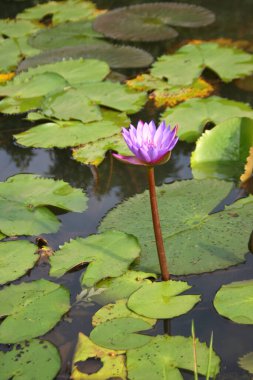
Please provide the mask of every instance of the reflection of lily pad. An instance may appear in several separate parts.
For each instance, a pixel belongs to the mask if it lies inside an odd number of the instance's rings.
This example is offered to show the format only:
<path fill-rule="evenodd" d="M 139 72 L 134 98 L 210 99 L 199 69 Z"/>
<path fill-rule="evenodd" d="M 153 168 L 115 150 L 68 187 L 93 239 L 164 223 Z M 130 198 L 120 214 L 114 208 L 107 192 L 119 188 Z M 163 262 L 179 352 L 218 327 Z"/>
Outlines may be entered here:
<path fill-rule="evenodd" d="M 36 235 L 42 233 L 56 232 L 61 224 L 56 217 L 46 206 L 54 206 L 64 210 L 82 212 L 86 206 L 86 198 L 81 190 L 72 188 L 69 184 L 63 181 L 56 181 L 46 178 L 39 178 L 34 175 L 28 174 L 20 174 L 9 178 L 6 182 L 0 182 L 0 230 L 7 235 Z"/>
<path fill-rule="evenodd" d="M 56 49 L 47 51 L 35 56 L 23 60 L 18 67 L 18 71 L 26 70 L 31 67 L 35 67 L 39 65 L 71 58 L 73 59 L 82 58 L 91 58 L 106 61 L 111 68 L 137 68 L 149 66 L 153 62 L 153 57 L 147 52 L 142 49 L 134 48 L 136 47 L 127 46 L 113 45 L 109 43 L 96 40 L 91 40 L 88 42 L 81 45 L 79 40 L 78 40 L 76 46 L 66 46 L 65 40 L 60 46 L 64 45 L 66 47 L 60 47 Z"/>
<path fill-rule="evenodd" d="M 78 341 L 75 352 L 73 360 L 71 379 L 76 380 L 99 380 L 112 378 L 126 380 L 126 370 L 124 362 L 125 360 L 122 352 L 116 351 L 98 346 L 91 341 L 88 337 L 81 333 L 79 333 Z M 79 363 L 83 363 L 89 358 L 100 359 L 103 365 L 97 372 L 90 374 L 84 373 L 79 370 Z"/>
<path fill-rule="evenodd" d="M 237 323 L 244 324 L 253 324 L 253 300 L 252 296 L 253 292 L 253 280 L 247 280 L 245 281 L 234 282 L 226 285 L 223 285 L 217 293 L 214 300 L 214 305 L 219 314 Z"/>
<path fill-rule="evenodd" d="M 11 285 L 0 291 L 1 317 L 6 317 L 0 326 L 0 343 L 13 343 L 21 341 L 45 334 L 47 331 L 51 330 L 60 319 L 69 309 L 69 291 L 59 285 L 49 281 L 43 279 L 27 283 L 22 283 L 18 285 Z M 52 304 L 54 307 L 47 307 Z"/>
<path fill-rule="evenodd" d="M 96 235 L 92 235 L 84 239 L 82 238 L 78 238 L 69 242 L 64 244 L 50 259 L 51 266 L 50 275 L 59 277 L 68 271 L 85 263 L 91 263 L 84 273 L 82 280 L 82 284 L 91 287 L 97 282 L 107 277 L 116 277 L 121 275 L 127 270 L 129 265 L 139 256 L 140 248 L 137 239 L 133 236 L 117 231 L 108 231 L 104 233 Z"/>
<path fill-rule="evenodd" d="M 19 240 L 21 241 L 9 241 L 0 243 L 0 284 L 3 284 L 7 282 L 12 281 L 20 277 L 26 273 L 30 269 L 34 266 L 39 257 L 36 253 L 37 247 L 29 242 Z"/>
<path fill-rule="evenodd" d="M 176 37 L 178 32 L 166 25 L 172 25 L 188 27 L 197 27 L 207 25 L 214 21 L 214 16 L 212 12 L 204 8 L 188 4 L 169 3 L 155 3 L 153 4 L 142 4 L 119 8 L 108 12 L 96 18 L 93 24 L 95 30 L 111 38 L 123 40 L 140 41 L 153 41 L 164 40 Z"/>
<path fill-rule="evenodd" d="M 234 79 L 246 76 L 253 72 L 253 55 L 232 47 L 225 47 L 213 42 L 205 42 L 207 43 L 193 44 L 189 44 L 182 47 L 173 54 L 167 55 L 162 55 L 154 64 L 150 74 L 160 78 L 166 78 L 171 85 L 188 85 L 200 76 L 204 69 L 208 68 L 215 72 L 224 82 L 229 82 Z"/>
<path fill-rule="evenodd" d="M 163 379 L 178 380 L 184 380 L 178 369 L 183 369 L 194 372 L 193 347 L 192 342 L 192 338 L 188 338 L 180 336 L 166 336 L 158 336 L 154 338 L 146 345 L 140 348 L 132 349 L 127 352 L 127 366 L 129 379 L 134 380 L 144 379 L 143 374 L 145 375 L 145 380 L 159 380 Z M 198 373 L 202 375 L 206 375 L 209 361 L 209 349 L 206 345 L 196 340 L 197 364 Z M 220 359 L 212 350 L 210 372 L 210 377 L 214 378 L 219 371 Z"/>
<path fill-rule="evenodd" d="M 150 284 L 146 284 L 130 295 L 127 305 L 130 309 L 136 313 L 149 318 L 163 319 L 168 318 L 172 318 L 186 313 L 193 308 L 193 307 L 200 299 L 200 295 L 179 295 L 183 292 L 191 288 L 186 282 L 178 281 L 174 281 L 159 282 L 154 282 Z"/>
<path fill-rule="evenodd" d="M 178 124 L 179 128 L 178 133 L 180 140 L 191 142 L 195 141 L 202 133 L 205 126 L 209 122 L 217 124 L 233 117 L 253 117 L 253 109 L 248 104 L 223 98 L 217 96 L 213 96 L 206 99 L 191 99 L 173 108 L 167 108 L 161 116 L 161 120 L 165 120 L 168 124 L 174 125 Z"/>
<path fill-rule="evenodd" d="M 128 317 L 119 318 L 113 319 L 98 325 L 92 331 L 90 335 L 90 339 L 96 344 L 100 346 L 105 347 L 109 349 L 122 350 L 126 350 L 142 346 L 148 343 L 152 339 L 151 336 L 143 335 L 137 332 L 151 329 L 151 324 L 141 319 L 134 318 Z"/>
<path fill-rule="evenodd" d="M 1 379 L 4 380 L 12 379 L 19 380 L 49 380 L 55 378 L 60 368 L 61 364 L 59 353 L 52 343 L 44 340 L 32 340 L 21 343 L 15 347 L 10 351 L 4 352 L 0 352 L 0 365 Z"/>
<path fill-rule="evenodd" d="M 243 369 L 247 371 L 251 374 L 253 374 L 253 352 L 250 352 L 239 359 L 239 366 Z"/>
<path fill-rule="evenodd" d="M 191 159 L 191 165 L 194 177 L 199 179 L 212 177 L 230 179 L 238 179 L 243 171 L 249 152 L 250 147 L 253 146 L 253 119 L 245 118 L 232 118 L 221 123 L 211 130 L 208 130 L 198 139 L 195 150 L 192 154 Z"/>
<path fill-rule="evenodd" d="M 152 273 L 148 273 L 137 271 L 130 270 L 118 277 L 106 279 L 101 281 L 96 284 L 96 289 L 102 290 L 99 294 L 95 294 L 91 296 L 91 300 L 103 305 L 125 298 L 128 298 L 134 291 L 138 289 L 142 286 L 147 283 L 151 283 L 151 278 L 155 279 L 156 275 Z"/>
<path fill-rule="evenodd" d="M 252 228 L 252 198 L 247 198 L 247 205 L 241 200 L 221 211 L 210 215 L 209 214 L 229 192 L 231 186 L 228 182 L 215 180 L 189 181 L 180 181 L 157 188 L 158 205 L 160 213 L 162 230 L 164 237 L 165 248 L 170 265 L 171 273 L 179 275 L 206 272 L 228 267 L 244 261 L 245 254 L 248 250 L 247 244 Z M 151 213 L 149 209 L 149 195 L 147 191 L 142 194 L 137 195 L 124 202 L 108 213 L 101 223 L 100 231 L 115 228 L 136 235 L 142 247 L 140 261 L 138 268 L 142 270 L 160 272 L 157 258 Z"/>

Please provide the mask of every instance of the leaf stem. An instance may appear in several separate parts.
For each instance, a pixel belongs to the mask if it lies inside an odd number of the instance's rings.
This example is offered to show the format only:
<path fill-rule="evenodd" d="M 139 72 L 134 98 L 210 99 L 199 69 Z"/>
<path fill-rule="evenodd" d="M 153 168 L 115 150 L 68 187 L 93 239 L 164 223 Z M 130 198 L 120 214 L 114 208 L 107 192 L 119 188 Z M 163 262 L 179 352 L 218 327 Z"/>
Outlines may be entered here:
<path fill-rule="evenodd" d="M 152 215 L 154 231 L 156 243 L 157 250 L 162 277 L 163 281 L 168 281 L 170 278 L 166 257 L 164 246 L 161 229 L 157 201 L 155 185 L 154 168 L 155 167 L 148 167 L 148 176 L 149 188 L 150 200 Z"/>

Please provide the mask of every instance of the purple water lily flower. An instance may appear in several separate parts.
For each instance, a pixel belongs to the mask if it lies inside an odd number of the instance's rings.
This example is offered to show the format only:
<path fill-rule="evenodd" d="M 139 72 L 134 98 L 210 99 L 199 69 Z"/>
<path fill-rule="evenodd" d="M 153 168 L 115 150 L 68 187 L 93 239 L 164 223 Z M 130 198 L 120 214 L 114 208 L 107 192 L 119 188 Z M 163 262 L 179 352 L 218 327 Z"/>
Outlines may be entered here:
<path fill-rule="evenodd" d="M 113 153 L 113 156 L 123 162 L 138 165 L 152 166 L 162 164 L 168 161 L 171 155 L 171 151 L 177 143 L 178 139 L 176 135 L 178 127 L 176 125 L 171 131 L 169 125 L 167 128 L 164 120 L 157 129 L 154 121 L 147 123 L 139 121 L 136 129 L 132 124 L 129 129 L 123 128 L 122 133 L 126 143 L 131 151 L 133 152 L 134 156 L 124 156 L 119 154 Z"/>

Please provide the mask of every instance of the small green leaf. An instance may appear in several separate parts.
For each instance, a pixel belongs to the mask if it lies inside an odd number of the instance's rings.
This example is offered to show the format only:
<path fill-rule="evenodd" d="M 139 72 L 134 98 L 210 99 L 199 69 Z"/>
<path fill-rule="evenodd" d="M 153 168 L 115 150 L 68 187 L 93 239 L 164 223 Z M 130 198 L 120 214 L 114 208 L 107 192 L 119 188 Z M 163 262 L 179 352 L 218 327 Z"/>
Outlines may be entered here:
<path fill-rule="evenodd" d="M 108 231 L 98 235 L 92 235 L 84 239 L 82 238 L 78 238 L 67 243 L 58 251 L 50 259 L 51 266 L 50 275 L 60 277 L 65 273 L 81 264 L 87 263 L 91 263 L 87 268 L 82 279 L 82 284 L 91 287 L 97 282 L 107 277 L 116 277 L 122 275 L 128 268 L 132 261 L 138 257 L 140 249 L 137 239 L 134 236 L 128 235 L 119 231 Z"/>
<path fill-rule="evenodd" d="M 186 313 L 194 307 L 194 306 L 200 299 L 200 295 L 179 295 L 183 292 L 191 288 L 186 282 L 169 280 L 171 281 L 160 282 L 156 282 L 145 284 L 133 293 L 130 296 L 127 303 L 128 308 L 138 314 L 150 318 L 163 319 L 172 318 Z"/>
<path fill-rule="evenodd" d="M 217 293 L 214 300 L 214 305 L 219 314 L 237 323 L 244 324 L 253 324 L 253 296 L 252 298 L 253 290 L 253 280 L 246 280 L 244 281 L 234 282 L 227 285 L 223 285 Z"/>
<path fill-rule="evenodd" d="M 17 380 L 49 380 L 54 379 L 60 369 L 61 361 L 58 351 L 52 343 L 44 340 L 32 340 L 17 345 L 10 351 L 4 352 L 0 352 L 0 364 L 1 380 L 8 380 L 11 378 Z"/>
<path fill-rule="evenodd" d="M 139 331 L 149 330 L 152 327 L 149 323 L 141 319 L 127 317 L 121 318 L 113 319 L 99 325 L 93 329 L 90 335 L 90 339 L 96 344 L 100 346 L 105 347 L 109 349 L 120 350 L 129 350 L 129 349 L 142 346 L 148 343 L 152 338 L 151 336 L 139 334 Z"/>
<path fill-rule="evenodd" d="M 70 306 L 69 301 L 70 298 L 69 291 L 63 287 L 47 280 L 42 279 L 36 281 L 9 286 L 0 291 L 0 297 L 1 309 L 0 316 L 5 318 L 0 327 L 0 343 L 14 343 L 33 338 L 44 334 L 53 328 L 63 315 L 67 312 Z M 54 307 L 47 307 L 52 304 Z"/>
<path fill-rule="evenodd" d="M 15 280 L 23 275 L 30 269 L 34 266 L 39 257 L 36 253 L 37 247 L 29 242 L 22 240 L 18 241 L 9 241 L 0 243 L 0 283 L 1 285 L 11 281 Z"/>
<path fill-rule="evenodd" d="M 253 352 L 250 352 L 239 359 L 239 366 L 243 369 L 247 371 L 251 374 L 253 374 Z"/>

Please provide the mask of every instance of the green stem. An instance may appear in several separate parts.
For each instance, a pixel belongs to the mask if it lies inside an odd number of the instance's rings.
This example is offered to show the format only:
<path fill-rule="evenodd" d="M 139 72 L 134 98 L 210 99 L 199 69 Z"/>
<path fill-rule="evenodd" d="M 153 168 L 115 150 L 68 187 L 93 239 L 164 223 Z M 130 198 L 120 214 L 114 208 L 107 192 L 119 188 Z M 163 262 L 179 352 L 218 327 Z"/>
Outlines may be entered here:
<path fill-rule="evenodd" d="M 162 277 L 163 281 L 168 281 L 170 278 L 169 270 L 168 269 L 165 251 L 163 241 L 161 229 L 159 216 L 157 202 L 155 186 L 154 168 L 152 167 L 148 167 L 148 174 L 149 188 L 150 200 L 152 215 L 154 231 L 156 243 L 157 250 Z"/>

